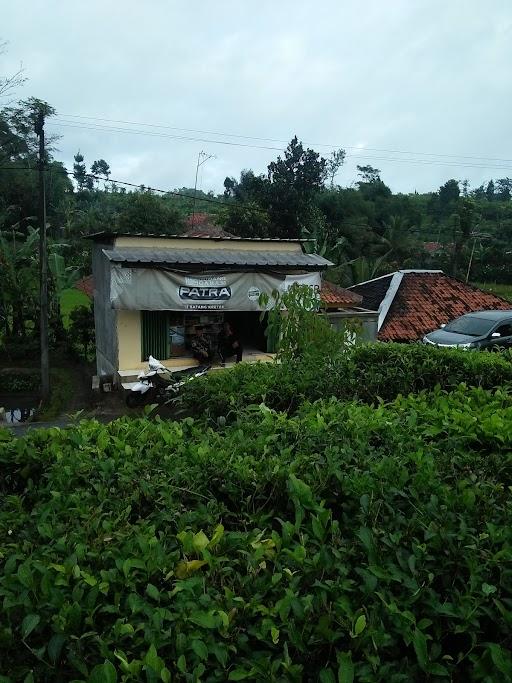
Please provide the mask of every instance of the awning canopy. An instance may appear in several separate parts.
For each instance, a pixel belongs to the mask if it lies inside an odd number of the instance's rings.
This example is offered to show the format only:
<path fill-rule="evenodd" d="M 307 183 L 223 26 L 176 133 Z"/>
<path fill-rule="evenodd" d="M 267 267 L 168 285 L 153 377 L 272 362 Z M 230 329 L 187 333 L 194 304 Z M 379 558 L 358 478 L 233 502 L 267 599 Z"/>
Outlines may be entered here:
<path fill-rule="evenodd" d="M 204 269 L 219 268 L 234 269 L 265 269 L 269 268 L 292 269 L 307 271 L 319 271 L 333 265 L 330 261 L 318 255 L 304 253 L 298 250 L 240 250 L 218 249 L 162 249 L 125 247 L 103 250 L 110 262 L 126 265 L 130 267 L 141 266 L 145 268 L 157 267 Z"/>

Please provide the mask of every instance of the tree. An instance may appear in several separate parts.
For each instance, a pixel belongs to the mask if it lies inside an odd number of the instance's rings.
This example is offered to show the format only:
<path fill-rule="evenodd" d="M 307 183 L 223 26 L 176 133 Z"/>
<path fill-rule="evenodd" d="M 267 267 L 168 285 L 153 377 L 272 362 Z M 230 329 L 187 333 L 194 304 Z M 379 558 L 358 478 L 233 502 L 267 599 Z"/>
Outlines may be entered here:
<path fill-rule="evenodd" d="M 218 221 L 226 231 L 240 237 L 266 237 L 269 235 L 270 221 L 268 213 L 255 202 L 246 201 L 248 202 L 234 202 L 228 205 L 218 216 Z"/>
<path fill-rule="evenodd" d="M 74 155 L 73 175 L 78 187 L 78 191 L 81 192 L 84 190 L 92 190 L 94 186 L 94 181 L 87 172 L 86 165 L 84 161 L 84 157 L 79 151 Z"/>
<path fill-rule="evenodd" d="M 330 181 L 330 188 L 332 189 L 334 186 L 334 179 L 337 174 L 345 161 L 346 153 L 344 149 L 339 149 L 333 151 L 330 156 L 326 161 L 326 174 Z"/>
<path fill-rule="evenodd" d="M 439 188 L 438 193 L 438 217 L 446 217 L 453 213 L 456 209 L 460 194 L 460 189 L 458 181 L 454 179 L 450 179 Z"/>
<path fill-rule="evenodd" d="M 268 167 L 269 194 L 268 199 L 268 209 L 274 228 L 275 236 L 294 238 L 299 237 L 304 223 L 304 218 L 315 196 L 322 189 L 326 176 L 326 160 L 312 149 L 305 149 L 295 136 L 286 149 L 283 158 L 279 155 L 275 162 L 271 162 Z"/>
<path fill-rule="evenodd" d="M 109 165 L 104 159 L 100 159 L 93 162 L 91 166 L 91 174 L 95 176 L 99 176 L 103 178 L 105 183 L 108 182 L 109 177 L 111 172 Z M 97 184 L 99 185 L 99 180 L 97 180 Z"/>
<path fill-rule="evenodd" d="M 496 179 L 496 194 L 498 199 L 502 201 L 510 201 L 512 194 L 512 179 L 508 178 Z"/>
<path fill-rule="evenodd" d="M 79 306 L 71 311 L 70 316 L 69 334 L 72 342 L 77 343 L 82 347 L 84 360 L 89 360 L 89 351 L 94 339 L 94 316 L 91 306 Z"/>
<path fill-rule="evenodd" d="M 39 145 L 39 140 L 35 130 L 35 125 L 40 111 L 48 119 L 56 114 L 56 110 L 47 102 L 34 97 L 19 102 L 16 106 L 6 107 L 1 110 L 0 117 L 3 121 L 2 132 L 0 139 L 0 145 L 3 155 L 12 160 L 29 157 L 35 161 Z M 60 136 L 47 134 L 45 138 L 45 150 L 47 157 L 47 161 L 51 159 L 54 151 L 54 143 Z"/>
<path fill-rule="evenodd" d="M 363 179 L 357 183 L 360 185 L 362 183 L 375 183 L 381 181 L 380 174 L 380 170 L 375 168 L 370 165 L 361 166 L 357 164 L 358 175 Z"/>
<path fill-rule="evenodd" d="M 13 94 L 14 90 L 22 85 L 27 80 L 24 74 L 24 69 L 22 65 L 20 67 L 17 71 L 10 75 L 0 75 L 0 99 L 4 99 Z M 7 42 L 5 41 L 0 42 L 0 56 L 6 53 L 7 49 Z"/>
<path fill-rule="evenodd" d="M 121 231 L 141 233 L 166 234 L 177 234 L 183 231 L 183 218 L 169 199 L 153 195 L 148 191 L 143 192 L 135 192 L 126 194 L 120 211 L 116 219 L 116 228 Z"/>
<path fill-rule="evenodd" d="M 488 184 L 486 190 L 486 197 L 488 201 L 493 201 L 495 198 L 495 186 L 493 180 L 491 179 Z"/>

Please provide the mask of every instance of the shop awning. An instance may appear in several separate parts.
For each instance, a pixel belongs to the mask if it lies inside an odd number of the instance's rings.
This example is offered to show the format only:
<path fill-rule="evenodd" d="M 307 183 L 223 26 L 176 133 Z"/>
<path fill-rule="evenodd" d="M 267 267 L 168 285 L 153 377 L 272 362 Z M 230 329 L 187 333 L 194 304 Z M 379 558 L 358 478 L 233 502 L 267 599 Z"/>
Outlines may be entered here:
<path fill-rule="evenodd" d="M 110 262 L 126 265 L 130 267 L 141 266 L 147 268 L 155 267 L 204 268 L 280 268 L 297 269 L 307 271 L 318 271 L 333 265 L 330 261 L 318 255 L 304 253 L 300 251 L 253 250 L 205 249 L 168 249 L 136 248 L 129 247 L 103 250 Z"/>

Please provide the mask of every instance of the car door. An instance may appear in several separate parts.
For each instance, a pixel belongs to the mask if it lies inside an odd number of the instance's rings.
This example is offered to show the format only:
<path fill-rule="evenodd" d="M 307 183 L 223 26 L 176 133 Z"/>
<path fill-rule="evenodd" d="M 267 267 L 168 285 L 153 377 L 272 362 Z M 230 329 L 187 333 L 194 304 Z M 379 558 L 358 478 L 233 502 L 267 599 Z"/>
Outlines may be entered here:
<path fill-rule="evenodd" d="M 512 347 L 512 318 L 511 320 L 501 321 L 493 331 L 489 341 L 488 348 L 495 350 Z M 499 333 L 500 337 L 491 337 L 495 333 Z"/>

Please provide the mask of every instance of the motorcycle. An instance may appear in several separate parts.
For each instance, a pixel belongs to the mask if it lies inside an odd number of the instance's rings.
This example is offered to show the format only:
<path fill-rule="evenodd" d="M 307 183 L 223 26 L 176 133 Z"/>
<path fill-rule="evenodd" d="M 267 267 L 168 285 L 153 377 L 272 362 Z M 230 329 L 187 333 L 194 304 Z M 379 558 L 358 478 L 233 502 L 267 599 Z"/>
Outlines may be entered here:
<path fill-rule="evenodd" d="M 137 381 L 126 394 L 126 403 L 128 407 L 132 408 L 154 403 L 165 403 L 178 396 L 182 387 L 187 383 L 206 374 L 211 366 L 207 365 L 197 366 L 174 372 L 152 356 L 149 356 L 148 363 L 149 370 L 138 375 Z"/>

